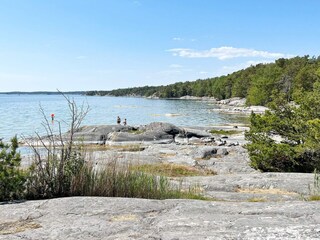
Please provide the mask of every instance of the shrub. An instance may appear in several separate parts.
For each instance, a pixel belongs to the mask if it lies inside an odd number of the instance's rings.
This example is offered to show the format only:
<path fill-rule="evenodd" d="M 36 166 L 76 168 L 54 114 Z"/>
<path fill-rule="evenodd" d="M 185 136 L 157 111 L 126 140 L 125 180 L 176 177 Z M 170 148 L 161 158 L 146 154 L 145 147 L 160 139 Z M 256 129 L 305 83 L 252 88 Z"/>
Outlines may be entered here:
<path fill-rule="evenodd" d="M 312 172 L 315 168 L 320 169 L 320 90 L 320 82 L 315 82 L 313 91 L 301 94 L 298 98 L 298 105 L 288 104 L 280 98 L 275 103 L 271 105 L 271 111 L 267 111 L 265 115 L 250 114 L 251 126 L 250 131 L 245 134 L 246 138 L 249 142 L 246 146 L 250 155 L 251 165 L 255 168 L 264 171 L 306 172 Z M 280 137 L 281 142 L 276 142 L 274 136 Z"/>
<path fill-rule="evenodd" d="M 19 169 L 21 160 L 20 154 L 17 151 L 18 146 L 18 142 L 17 137 L 11 138 L 11 144 L 6 144 L 0 141 L 0 201 L 5 201 L 24 198 L 23 197 L 25 186 L 24 187 L 25 179 L 24 172 Z"/>

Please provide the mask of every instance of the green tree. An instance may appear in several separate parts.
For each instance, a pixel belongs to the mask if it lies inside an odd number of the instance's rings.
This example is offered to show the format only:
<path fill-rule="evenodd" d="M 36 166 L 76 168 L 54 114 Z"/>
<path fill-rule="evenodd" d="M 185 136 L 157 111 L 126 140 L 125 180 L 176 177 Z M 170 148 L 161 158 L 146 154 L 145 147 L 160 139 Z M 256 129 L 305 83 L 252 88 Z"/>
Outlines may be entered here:
<path fill-rule="evenodd" d="M 255 168 L 264 171 L 277 171 L 300 172 L 312 172 L 316 169 L 320 169 L 320 82 L 318 81 L 313 86 L 313 92 L 303 92 L 297 97 L 298 105 L 293 105 L 286 102 L 284 97 L 276 99 L 271 105 L 271 111 L 267 111 L 265 115 L 251 114 L 251 126 L 250 131 L 246 133 L 246 139 L 250 142 L 246 146 L 250 155 L 251 165 Z M 280 142 L 275 140 L 275 136 L 281 139 Z"/>
<path fill-rule="evenodd" d="M 23 171 L 19 168 L 21 160 L 20 154 L 21 153 L 17 152 L 18 144 L 17 136 L 11 139 L 11 144 L 6 144 L 0 141 L 0 201 L 5 201 L 23 198 L 24 191 L 25 189 L 24 184 L 26 179 L 25 178 Z"/>

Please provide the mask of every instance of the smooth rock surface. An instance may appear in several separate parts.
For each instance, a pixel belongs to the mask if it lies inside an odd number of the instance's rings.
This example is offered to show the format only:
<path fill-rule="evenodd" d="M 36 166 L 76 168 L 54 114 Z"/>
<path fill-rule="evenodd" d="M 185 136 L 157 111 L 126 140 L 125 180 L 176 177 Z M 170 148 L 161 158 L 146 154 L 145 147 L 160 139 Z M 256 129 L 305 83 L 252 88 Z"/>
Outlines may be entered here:
<path fill-rule="evenodd" d="M 94 240 L 103 239 L 161 239 L 165 240 L 182 239 L 295 239 L 320 239 L 320 205 L 316 202 L 285 202 L 269 203 L 259 202 L 255 203 L 241 202 L 237 203 L 231 202 L 218 202 L 187 200 L 155 200 L 91 197 L 74 197 L 37 201 L 31 201 L 15 204 L 0 205 L 0 239 L 8 240 L 33 239 L 41 240 L 48 239 L 60 240 L 65 239 L 90 239 Z"/>

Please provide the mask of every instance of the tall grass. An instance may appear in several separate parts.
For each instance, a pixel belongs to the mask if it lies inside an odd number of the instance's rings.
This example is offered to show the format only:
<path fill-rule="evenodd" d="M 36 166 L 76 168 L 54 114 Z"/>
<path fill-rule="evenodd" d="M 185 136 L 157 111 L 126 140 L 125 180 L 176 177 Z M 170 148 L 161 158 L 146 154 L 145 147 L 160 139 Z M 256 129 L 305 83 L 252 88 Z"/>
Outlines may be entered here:
<path fill-rule="evenodd" d="M 153 175 L 142 172 L 128 164 L 120 164 L 115 160 L 109 162 L 104 166 L 99 168 L 89 163 L 85 163 L 82 168 L 73 178 L 71 184 L 71 190 L 70 194 L 73 196 L 94 196 L 117 197 L 139 198 L 156 199 L 181 198 L 206 199 L 198 194 L 190 188 L 188 191 L 184 191 L 178 187 L 171 184 L 169 180 L 166 177 Z"/>
<path fill-rule="evenodd" d="M 92 196 L 115 197 L 137 198 L 156 199 L 168 199 L 172 198 L 179 199 L 179 198 L 190 199 L 209 200 L 208 198 L 201 196 L 195 187 L 181 188 L 182 184 L 172 184 L 168 178 L 156 172 L 144 171 L 146 169 L 137 165 L 133 165 L 129 163 L 124 163 L 116 158 L 108 161 L 102 165 L 98 165 L 94 164 L 93 153 L 87 154 L 83 151 L 79 156 L 83 157 L 71 159 L 66 166 L 64 173 L 63 186 L 64 191 L 60 192 L 56 191 L 56 186 L 59 179 L 59 173 L 56 168 L 60 160 L 59 156 L 52 158 L 43 160 L 45 169 L 51 174 L 43 174 L 39 167 L 32 166 L 29 170 L 26 194 L 26 199 L 42 199 L 73 196 Z"/>
<path fill-rule="evenodd" d="M 309 186 L 310 195 L 308 200 L 313 201 L 320 201 L 320 177 L 319 173 L 316 168 L 314 171 L 314 177 L 313 186 Z"/>

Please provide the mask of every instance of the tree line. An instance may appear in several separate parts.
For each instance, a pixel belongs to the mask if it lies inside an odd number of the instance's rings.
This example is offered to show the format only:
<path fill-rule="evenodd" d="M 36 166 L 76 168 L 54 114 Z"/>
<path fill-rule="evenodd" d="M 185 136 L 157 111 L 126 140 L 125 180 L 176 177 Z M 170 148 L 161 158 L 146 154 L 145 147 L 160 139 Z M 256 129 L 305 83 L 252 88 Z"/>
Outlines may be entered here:
<path fill-rule="evenodd" d="M 272 63 L 255 65 L 239 71 L 223 76 L 205 79 L 199 79 L 195 81 L 179 82 L 164 86 L 149 86 L 129 88 L 117 89 L 109 91 L 88 91 L 86 95 L 134 96 L 145 97 L 174 98 L 178 98 L 189 95 L 189 96 L 204 97 L 202 96 L 214 97 L 220 100 L 235 97 L 242 97 L 247 99 L 247 105 L 266 105 L 284 94 L 287 101 L 292 101 L 297 92 L 302 91 L 312 91 L 314 83 L 320 79 L 320 57 L 311 57 L 307 55 L 302 57 L 296 57 L 288 59 L 281 58 Z"/>

